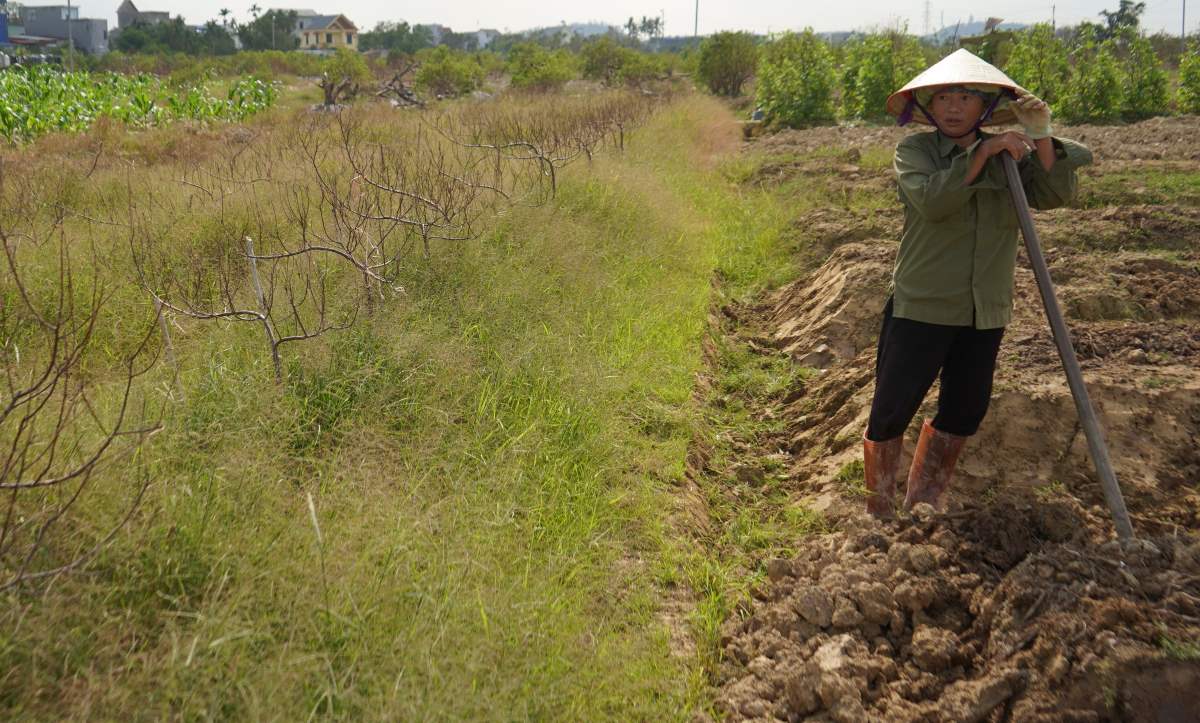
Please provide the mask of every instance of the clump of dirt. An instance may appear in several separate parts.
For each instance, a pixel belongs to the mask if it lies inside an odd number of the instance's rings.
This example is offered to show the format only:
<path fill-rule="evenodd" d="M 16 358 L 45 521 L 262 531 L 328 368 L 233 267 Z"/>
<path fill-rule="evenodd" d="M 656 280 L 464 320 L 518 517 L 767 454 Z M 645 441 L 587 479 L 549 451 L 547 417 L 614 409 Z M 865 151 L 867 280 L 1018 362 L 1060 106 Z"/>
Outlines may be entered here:
<path fill-rule="evenodd" d="M 1066 498 L 1029 504 L 1009 498 L 955 515 L 938 515 L 923 504 L 898 524 L 837 532 L 805 545 L 798 556 L 769 563 L 770 584 L 760 591 L 754 616 L 728 624 L 722 639 L 727 657 L 719 706 L 731 719 L 936 721 L 1195 720 L 1156 717 L 1157 711 L 1191 710 L 1195 686 L 1200 685 L 1200 663 L 1163 659 L 1163 642 L 1193 636 L 1200 621 L 1200 541 L 1193 536 L 1159 537 L 1123 549 L 1115 542 L 1101 544 L 1088 530 L 1086 511 Z M 1147 678 L 1136 675 L 1149 660 L 1172 685 L 1146 695 Z"/>
<path fill-rule="evenodd" d="M 886 298 L 895 245 L 880 241 L 848 244 L 837 247 L 828 260 L 812 276 L 783 288 L 774 295 L 770 318 L 774 330 L 772 344 L 790 355 L 802 365 L 821 369 L 828 368 L 836 360 L 845 362 L 854 359 L 863 350 L 874 345 L 874 335 L 870 320 L 878 316 L 881 298 Z"/>

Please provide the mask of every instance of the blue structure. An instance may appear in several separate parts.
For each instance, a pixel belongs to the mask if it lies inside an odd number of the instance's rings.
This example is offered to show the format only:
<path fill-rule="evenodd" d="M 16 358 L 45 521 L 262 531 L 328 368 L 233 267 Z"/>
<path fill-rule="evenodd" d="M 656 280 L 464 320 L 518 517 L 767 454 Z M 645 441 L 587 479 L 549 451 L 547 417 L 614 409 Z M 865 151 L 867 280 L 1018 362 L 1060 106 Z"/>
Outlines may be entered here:
<path fill-rule="evenodd" d="M 7 0 L 0 0 L 0 45 L 7 44 L 9 43 L 9 38 L 7 20 Z"/>

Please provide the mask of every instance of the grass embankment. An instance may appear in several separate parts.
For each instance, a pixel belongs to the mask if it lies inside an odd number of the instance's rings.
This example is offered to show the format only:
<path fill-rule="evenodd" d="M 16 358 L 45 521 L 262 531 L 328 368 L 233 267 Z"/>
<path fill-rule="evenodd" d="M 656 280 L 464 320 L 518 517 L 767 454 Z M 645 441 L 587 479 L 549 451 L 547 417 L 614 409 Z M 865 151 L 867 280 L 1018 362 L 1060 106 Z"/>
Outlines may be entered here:
<path fill-rule="evenodd" d="M 176 329 L 184 400 L 167 403 L 163 429 L 137 458 L 155 481 L 138 517 L 86 571 L 58 579 L 47 590 L 7 592 L 0 632 L 0 704 L 8 718 L 162 718 L 306 719 L 312 715 L 380 719 L 657 719 L 681 717 L 703 701 L 703 670 L 693 661 L 670 656 L 667 631 L 659 616 L 659 584 L 684 576 L 702 584 L 708 567 L 702 552 L 682 552 L 666 517 L 698 419 L 690 402 L 716 270 L 730 289 L 751 289 L 783 264 L 775 234 L 781 214 L 774 202 L 738 198 L 713 164 L 737 139 L 730 114 L 715 101 L 693 98 L 676 103 L 638 132 L 625 155 L 570 167 L 552 204 L 509 210 L 475 242 L 435 247 L 432 257 L 401 272 L 404 295 L 351 329 L 288 349 L 286 381 L 277 387 L 260 337 L 250 327 L 188 323 Z M 113 466 L 94 481 L 87 513 L 73 522 L 82 537 L 118 500 L 103 497 L 132 472 Z M 99 188 L 121 188 L 126 171 L 119 163 L 90 179 Z M 146 161 L 167 179 L 192 161 Z M 116 233 L 102 255 L 117 266 L 122 242 Z M 700 614 L 709 629 L 723 612 L 710 604 Z M 157 371 L 164 394 L 171 374 Z"/>

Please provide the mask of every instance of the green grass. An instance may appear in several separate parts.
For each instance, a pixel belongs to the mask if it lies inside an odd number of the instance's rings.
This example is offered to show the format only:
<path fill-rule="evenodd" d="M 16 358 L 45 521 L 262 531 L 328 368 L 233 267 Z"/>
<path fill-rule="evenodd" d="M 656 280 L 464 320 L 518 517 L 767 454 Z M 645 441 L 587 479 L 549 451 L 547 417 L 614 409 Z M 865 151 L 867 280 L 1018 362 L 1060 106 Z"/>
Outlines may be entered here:
<path fill-rule="evenodd" d="M 867 496 L 867 491 L 865 485 L 865 474 L 863 462 L 857 459 L 846 463 L 841 467 L 835 477 L 835 482 L 844 486 L 846 494 L 853 497 L 862 498 Z"/>
<path fill-rule="evenodd" d="M 1200 661 L 1200 640 L 1181 640 L 1168 635 L 1164 628 L 1158 638 L 1158 645 L 1165 655 L 1174 660 L 1188 662 Z"/>
<path fill-rule="evenodd" d="M 1087 208 L 1134 204 L 1200 206 L 1200 173 L 1168 167 L 1145 167 L 1130 171 L 1106 171 L 1101 173 L 1085 168 L 1081 173 L 1079 204 Z"/>
<path fill-rule="evenodd" d="M 1058 498 L 1064 498 L 1070 494 L 1065 484 L 1060 480 L 1055 479 L 1048 483 L 1034 488 L 1033 493 L 1039 500 L 1046 501 Z"/>

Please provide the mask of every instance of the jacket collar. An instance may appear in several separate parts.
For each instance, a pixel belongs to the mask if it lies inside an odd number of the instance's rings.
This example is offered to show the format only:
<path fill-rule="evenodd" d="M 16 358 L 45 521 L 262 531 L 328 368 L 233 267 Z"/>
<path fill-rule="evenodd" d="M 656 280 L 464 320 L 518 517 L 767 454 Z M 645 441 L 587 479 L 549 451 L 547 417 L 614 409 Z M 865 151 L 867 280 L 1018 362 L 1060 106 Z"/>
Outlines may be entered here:
<path fill-rule="evenodd" d="M 938 150 L 940 157 L 947 157 L 951 155 L 958 146 L 955 140 L 942 133 L 940 129 L 935 131 Z M 982 130 L 977 130 L 977 142 L 992 137 L 992 134 L 987 133 Z"/>

